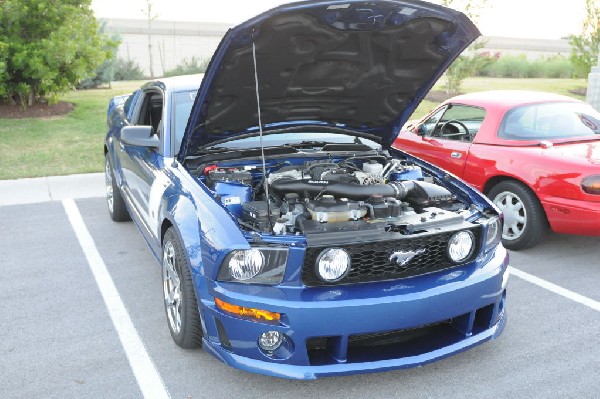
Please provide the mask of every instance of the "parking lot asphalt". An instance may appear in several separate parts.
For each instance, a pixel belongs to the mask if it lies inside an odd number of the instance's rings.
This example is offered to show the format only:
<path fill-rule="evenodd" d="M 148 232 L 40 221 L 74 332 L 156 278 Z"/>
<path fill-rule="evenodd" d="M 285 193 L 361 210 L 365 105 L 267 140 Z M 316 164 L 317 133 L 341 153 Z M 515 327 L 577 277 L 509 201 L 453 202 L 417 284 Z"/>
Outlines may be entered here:
<path fill-rule="evenodd" d="M 89 198 L 0 206 L 0 274 L 0 300 L 3 305 L 0 333 L 0 396 L 8 398 L 65 398 L 78 397 L 135 398 L 139 397 L 218 398 L 312 397 L 317 398 L 463 398 L 596 398 L 600 396 L 600 310 L 593 307 L 600 304 L 600 286 L 599 238 L 550 234 L 542 244 L 530 250 L 511 253 L 511 265 L 517 274 L 510 277 L 507 301 L 508 325 L 500 338 L 453 357 L 421 367 L 384 373 L 328 378 L 315 381 L 292 381 L 251 374 L 230 368 L 201 350 L 183 350 L 174 345 L 168 332 L 162 301 L 162 282 L 160 268 L 133 223 L 114 223 L 109 219 L 104 200 L 91 194 Z M 77 211 L 91 241 L 86 243 L 68 215 L 69 209 Z M 105 267 L 106 275 L 98 277 L 98 265 Z M 106 291 L 107 279 L 113 283 L 114 291 Z M 122 330 L 128 319 L 134 331 Z M 96 256 L 90 255 L 91 246 Z"/>

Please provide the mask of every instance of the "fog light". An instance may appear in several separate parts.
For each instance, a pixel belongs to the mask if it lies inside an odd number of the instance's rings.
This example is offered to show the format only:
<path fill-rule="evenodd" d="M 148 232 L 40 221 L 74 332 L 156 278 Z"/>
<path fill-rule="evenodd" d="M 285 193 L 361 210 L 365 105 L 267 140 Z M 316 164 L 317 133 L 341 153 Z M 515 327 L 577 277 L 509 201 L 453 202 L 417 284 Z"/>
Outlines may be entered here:
<path fill-rule="evenodd" d="M 351 261 L 350 255 L 344 250 L 339 248 L 332 248 L 324 251 L 318 257 L 315 265 L 317 274 L 320 279 L 325 282 L 335 282 L 341 280 L 349 272 Z"/>
<path fill-rule="evenodd" d="M 259 347 L 265 351 L 271 352 L 279 348 L 283 341 L 283 336 L 280 332 L 276 331 L 269 331 L 262 333 L 259 337 Z"/>
<path fill-rule="evenodd" d="M 448 255 L 452 262 L 457 263 L 463 261 L 469 257 L 472 253 L 474 248 L 475 240 L 474 235 L 469 231 L 462 231 L 453 235 L 449 241 L 448 246 Z"/>

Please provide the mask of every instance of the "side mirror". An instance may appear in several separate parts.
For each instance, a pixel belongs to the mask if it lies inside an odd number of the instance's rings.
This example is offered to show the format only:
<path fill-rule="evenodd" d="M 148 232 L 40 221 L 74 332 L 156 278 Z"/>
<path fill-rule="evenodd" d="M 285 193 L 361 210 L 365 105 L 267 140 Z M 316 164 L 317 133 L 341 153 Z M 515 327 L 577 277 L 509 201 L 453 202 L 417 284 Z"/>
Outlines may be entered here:
<path fill-rule="evenodd" d="M 160 139 L 154 134 L 152 126 L 127 126 L 122 128 L 121 133 L 121 140 L 126 144 L 137 146 L 154 148 L 158 148 L 160 144 Z"/>
<path fill-rule="evenodd" d="M 418 136 L 425 136 L 427 133 L 427 127 L 423 124 L 417 126 L 416 132 Z"/>

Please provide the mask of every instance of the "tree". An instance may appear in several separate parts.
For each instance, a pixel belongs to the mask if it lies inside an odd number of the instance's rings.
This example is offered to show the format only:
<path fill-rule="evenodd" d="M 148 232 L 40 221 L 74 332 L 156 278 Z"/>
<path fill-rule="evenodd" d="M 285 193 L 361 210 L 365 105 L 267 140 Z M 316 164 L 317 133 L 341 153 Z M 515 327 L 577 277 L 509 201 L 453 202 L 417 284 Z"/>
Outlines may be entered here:
<path fill-rule="evenodd" d="M 484 53 L 476 52 L 485 46 L 485 42 L 481 41 L 473 43 L 469 49 L 470 53 L 459 55 L 446 71 L 445 80 L 443 87 L 447 94 L 452 95 L 459 94 L 463 81 L 467 78 L 476 75 L 477 72 L 482 70 L 497 60 L 497 56 L 493 56 L 488 52 L 482 52 Z"/>
<path fill-rule="evenodd" d="M 152 51 L 152 21 L 158 17 L 158 13 L 153 15 L 152 10 L 153 5 L 151 1 L 147 0 L 147 5 L 146 9 L 142 9 L 142 12 L 146 15 L 147 19 L 148 33 L 147 31 L 148 43 L 148 49 L 150 74 L 150 78 L 154 78 L 153 62 Z"/>
<path fill-rule="evenodd" d="M 445 78 L 444 88 L 447 94 L 454 95 L 459 93 L 463 82 L 467 77 L 472 76 L 479 70 L 495 60 L 490 57 L 481 57 L 476 51 L 484 47 L 486 42 L 477 41 L 467 50 L 471 53 L 459 55 L 446 71 Z M 472 20 L 475 21 L 479 18 L 481 12 L 487 4 L 487 0 L 442 0 L 441 4 L 445 6 L 460 10 Z"/>
<path fill-rule="evenodd" d="M 106 84 L 110 85 L 114 78 L 117 55 L 118 48 L 121 42 L 121 35 L 114 33 L 108 35 L 106 28 L 106 21 L 101 21 L 98 30 L 99 34 L 105 39 L 104 42 L 103 49 L 107 55 L 105 59 L 97 68 L 94 75 L 83 79 L 77 85 L 77 89 L 85 89 L 96 88 L 102 84 Z"/>
<path fill-rule="evenodd" d="M 107 55 L 106 59 L 96 68 L 95 75 L 82 79 L 77 85 L 77 89 L 84 89 L 95 88 L 102 84 L 110 84 L 114 79 L 115 69 L 117 58 L 117 53 L 121 40 L 120 34 L 110 34 L 106 33 L 106 21 L 100 22 L 100 23 L 98 31 L 100 36 L 104 38 L 104 42 L 103 49 Z"/>
<path fill-rule="evenodd" d="M 586 17 L 583 23 L 581 35 L 570 35 L 568 38 L 572 48 L 570 60 L 575 69 L 575 76 L 587 78 L 598 57 L 600 42 L 600 2 L 597 0 L 586 0 Z"/>
<path fill-rule="evenodd" d="M 95 69 L 107 56 L 105 45 L 105 38 L 98 34 L 98 26 L 90 6 L 92 0 L 1 0 L 0 5 L 0 44 L 2 48 L 0 59 L 0 73 L 4 67 L 4 73 L 0 74 L 0 95 L 10 103 L 26 106 L 43 99 L 53 102 L 57 100 L 59 95 L 67 91 L 83 78 L 94 74 Z"/>

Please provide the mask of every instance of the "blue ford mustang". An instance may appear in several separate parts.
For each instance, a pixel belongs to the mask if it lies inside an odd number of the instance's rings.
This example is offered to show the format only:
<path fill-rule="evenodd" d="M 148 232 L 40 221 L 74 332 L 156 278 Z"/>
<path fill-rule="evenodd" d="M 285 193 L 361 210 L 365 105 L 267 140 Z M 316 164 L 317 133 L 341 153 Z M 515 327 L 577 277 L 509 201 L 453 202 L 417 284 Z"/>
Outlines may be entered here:
<path fill-rule="evenodd" d="M 391 147 L 394 136 L 448 65 L 480 34 L 465 15 L 443 7 L 414 0 L 304 1 L 275 8 L 228 31 L 215 53 L 204 78 L 190 76 L 150 82 L 127 98 L 115 98 L 108 110 L 109 131 L 105 142 L 107 203 L 113 221 L 133 219 L 162 267 L 167 325 L 176 344 L 185 348 L 202 346 L 215 357 L 239 369 L 281 377 L 303 379 L 404 368 L 436 360 L 497 337 L 504 327 L 508 256 L 500 243 L 502 220 L 496 208 L 474 189 L 438 168 Z"/>

